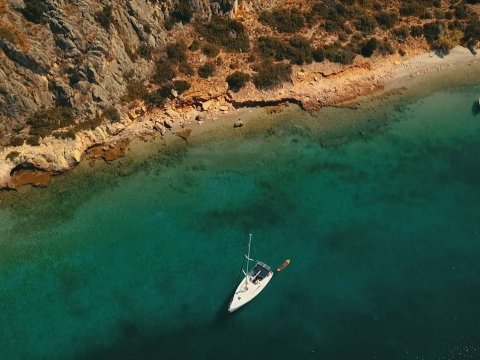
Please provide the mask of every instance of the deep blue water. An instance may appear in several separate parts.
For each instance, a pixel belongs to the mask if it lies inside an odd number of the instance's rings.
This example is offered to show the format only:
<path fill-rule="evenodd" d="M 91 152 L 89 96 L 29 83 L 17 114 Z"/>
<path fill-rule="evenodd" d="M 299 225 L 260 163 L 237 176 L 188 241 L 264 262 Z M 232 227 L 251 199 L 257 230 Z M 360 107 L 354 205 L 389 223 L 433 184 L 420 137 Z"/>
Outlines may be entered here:
<path fill-rule="evenodd" d="M 474 116 L 470 107 L 480 92 L 479 86 L 440 91 L 414 102 L 397 104 L 375 136 L 357 136 L 336 146 L 326 146 L 321 131 L 322 118 L 296 121 L 291 112 L 264 130 L 235 136 L 169 148 L 134 164 L 129 174 L 100 170 L 58 178 L 48 189 L 8 194 L 0 205 L 0 359 L 390 359 L 480 359 L 480 115 Z M 229 317 L 225 309 L 236 282 L 249 232 L 253 232 L 257 256 L 274 267 L 291 257 L 292 263 L 284 272 L 276 274 L 264 292 L 249 305 Z M 380 107 L 372 122 L 386 117 Z"/>

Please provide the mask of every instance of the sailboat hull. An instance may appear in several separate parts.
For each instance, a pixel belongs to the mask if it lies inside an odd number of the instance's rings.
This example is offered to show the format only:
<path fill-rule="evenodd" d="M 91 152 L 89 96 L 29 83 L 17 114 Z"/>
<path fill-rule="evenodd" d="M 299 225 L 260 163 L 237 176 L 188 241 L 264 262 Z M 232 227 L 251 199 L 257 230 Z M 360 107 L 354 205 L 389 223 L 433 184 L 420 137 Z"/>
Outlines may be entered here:
<path fill-rule="evenodd" d="M 249 275 L 245 276 L 240 283 L 235 291 L 234 295 L 230 303 L 228 310 L 231 313 L 243 306 L 255 298 L 266 286 L 273 277 L 273 272 L 269 272 L 267 276 L 260 280 L 255 281 L 253 277 Z"/>

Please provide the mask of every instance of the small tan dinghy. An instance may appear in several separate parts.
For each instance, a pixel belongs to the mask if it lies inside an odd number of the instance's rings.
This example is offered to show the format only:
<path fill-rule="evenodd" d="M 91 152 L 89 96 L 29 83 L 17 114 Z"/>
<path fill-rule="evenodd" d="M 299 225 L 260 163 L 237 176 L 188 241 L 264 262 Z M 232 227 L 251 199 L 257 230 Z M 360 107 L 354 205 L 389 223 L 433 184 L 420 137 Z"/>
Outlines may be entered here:
<path fill-rule="evenodd" d="M 286 259 L 277 269 L 277 272 L 279 272 L 286 268 L 290 263 L 291 261 L 290 259 Z"/>

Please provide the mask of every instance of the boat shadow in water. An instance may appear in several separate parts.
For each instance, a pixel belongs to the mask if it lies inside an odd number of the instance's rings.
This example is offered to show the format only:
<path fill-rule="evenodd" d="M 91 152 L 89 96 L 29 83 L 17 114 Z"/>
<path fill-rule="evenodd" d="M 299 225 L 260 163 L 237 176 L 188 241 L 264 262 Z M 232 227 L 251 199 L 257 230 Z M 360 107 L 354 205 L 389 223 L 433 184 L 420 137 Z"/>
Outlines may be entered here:
<path fill-rule="evenodd" d="M 475 101 L 472 106 L 472 113 L 474 116 L 479 114 L 480 112 L 480 106 L 479 101 Z"/>
<path fill-rule="evenodd" d="M 228 312 L 228 308 L 232 298 L 234 294 L 235 289 L 222 303 L 218 310 L 217 311 L 211 323 L 212 326 L 218 326 L 224 323 L 225 322 L 240 311 L 242 309 L 238 309 L 232 313 Z"/>

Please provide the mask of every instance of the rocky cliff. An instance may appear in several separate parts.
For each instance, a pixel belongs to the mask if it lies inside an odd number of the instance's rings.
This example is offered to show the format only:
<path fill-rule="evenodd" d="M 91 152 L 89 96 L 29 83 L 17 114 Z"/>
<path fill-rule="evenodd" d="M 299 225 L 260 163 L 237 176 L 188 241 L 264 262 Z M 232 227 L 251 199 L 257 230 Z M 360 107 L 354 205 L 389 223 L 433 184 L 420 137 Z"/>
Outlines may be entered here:
<path fill-rule="evenodd" d="M 152 70 L 153 62 L 148 60 L 148 55 L 165 46 L 169 36 L 168 28 L 172 27 L 168 20 L 185 5 L 195 19 L 207 20 L 214 14 L 231 11 L 237 2 L 233 0 L 119 0 L 112 1 L 89 0 L 1 0 L 0 5 L 0 145 L 5 144 L 8 135 L 20 131 L 24 127 L 26 117 L 43 107 L 62 106 L 73 107 L 76 117 L 94 116 L 106 108 L 116 105 L 125 91 L 127 79 L 133 76 L 140 79 L 147 77 Z M 181 21 L 177 21 L 175 27 L 181 27 Z"/>
<path fill-rule="evenodd" d="M 0 188 L 16 188 L 26 183 L 38 184 L 49 180 L 49 176 L 67 171 L 77 165 L 83 158 L 112 160 L 123 154 L 130 139 L 160 136 L 190 136 L 191 127 L 243 107 L 293 102 L 310 111 L 326 106 L 352 106 L 358 97 L 382 90 L 385 79 L 408 58 L 431 49 L 443 57 L 459 43 L 474 53 L 480 40 L 480 5 L 467 0 L 430 1 L 388 0 L 384 2 L 325 0 L 0 0 Z"/>

